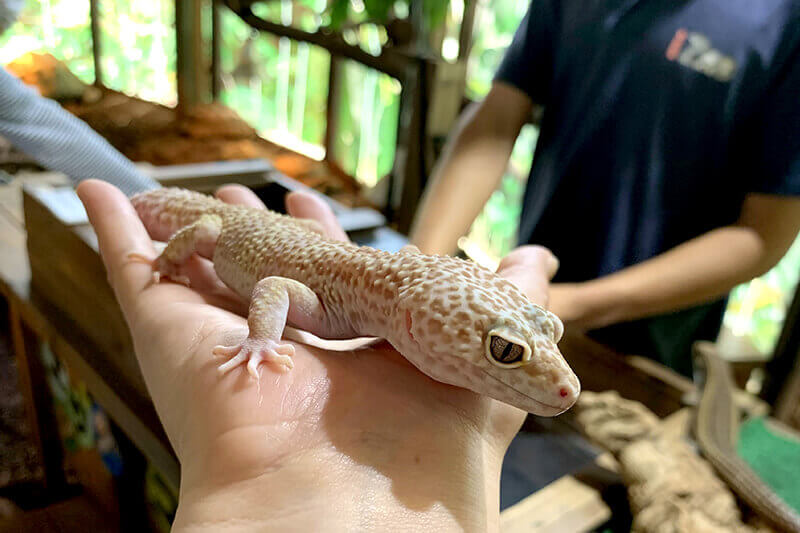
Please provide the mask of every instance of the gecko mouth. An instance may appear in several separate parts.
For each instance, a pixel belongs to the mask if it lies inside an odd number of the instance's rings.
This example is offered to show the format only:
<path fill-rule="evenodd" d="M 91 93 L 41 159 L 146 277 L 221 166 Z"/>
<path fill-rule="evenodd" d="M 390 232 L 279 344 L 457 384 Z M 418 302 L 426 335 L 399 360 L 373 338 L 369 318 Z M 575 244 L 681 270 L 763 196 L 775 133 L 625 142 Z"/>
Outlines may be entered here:
<path fill-rule="evenodd" d="M 555 406 L 541 401 L 529 395 L 524 393 L 513 386 L 502 381 L 498 378 L 487 372 L 482 367 L 481 370 L 484 374 L 503 386 L 509 388 L 515 392 L 545 409 L 554 411 L 558 414 L 566 410 L 567 408 L 560 406 Z"/>

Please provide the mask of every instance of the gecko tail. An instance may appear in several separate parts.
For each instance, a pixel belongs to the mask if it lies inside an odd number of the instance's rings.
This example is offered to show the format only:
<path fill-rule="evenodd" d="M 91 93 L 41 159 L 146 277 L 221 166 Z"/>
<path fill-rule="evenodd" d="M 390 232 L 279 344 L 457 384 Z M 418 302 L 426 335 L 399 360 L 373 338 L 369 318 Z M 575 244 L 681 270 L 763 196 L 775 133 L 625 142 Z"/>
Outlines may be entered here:
<path fill-rule="evenodd" d="M 339 352 L 343 352 L 360 350 L 374 345 L 384 340 L 377 337 L 361 337 L 349 339 L 325 339 L 318 337 L 307 331 L 297 329 L 290 326 L 286 326 L 282 336 L 285 339 L 322 349 Z"/>
<path fill-rule="evenodd" d="M 182 228 L 194 222 L 218 204 L 219 200 L 201 193 L 178 188 L 161 188 L 140 193 L 133 196 L 131 202 L 152 239 L 165 242 L 176 232 Z"/>

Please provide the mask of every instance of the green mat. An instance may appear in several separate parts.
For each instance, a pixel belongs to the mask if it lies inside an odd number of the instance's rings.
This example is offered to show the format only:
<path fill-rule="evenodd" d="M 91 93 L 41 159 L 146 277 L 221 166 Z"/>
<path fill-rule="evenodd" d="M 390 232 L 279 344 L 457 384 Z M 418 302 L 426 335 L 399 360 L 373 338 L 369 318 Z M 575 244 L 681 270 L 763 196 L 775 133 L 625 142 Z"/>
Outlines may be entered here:
<path fill-rule="evenodd" d="M 800 439 L 773 427 L 766 423 L 764 418 L 754 418 L 741 425 L 737 450 L 740 456 L 782 499 L 800 513 Z"/>

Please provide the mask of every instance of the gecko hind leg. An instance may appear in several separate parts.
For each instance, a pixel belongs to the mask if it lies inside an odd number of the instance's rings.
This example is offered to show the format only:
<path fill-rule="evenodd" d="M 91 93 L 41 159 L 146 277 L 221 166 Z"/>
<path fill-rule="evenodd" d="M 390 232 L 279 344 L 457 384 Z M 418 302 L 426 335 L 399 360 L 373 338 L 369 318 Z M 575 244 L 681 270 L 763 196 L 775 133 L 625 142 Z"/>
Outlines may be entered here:
<path fill-rule="evenodd" d="M 217 369 L 223 374 L 245 363 L 251 376 L 258 378 L 257 367 L 263 361 L 270 363 L 279 370 L 285 372 L 293 368 L 294 345 L 281 342 L 281 337 L 287 322 L 306 328 L 311 327 L 317 330 L 327 322 L 324 308 L 317 296 L 311 289 L 299 282 L 291 279 L 278 277 L 267 277 L 257 283 L 252 295 L 248 318 L 249 333 L 247 338 L 239 345 L 214 347 L 213 354 L 231 358 Z"/>
<path fill-rule="evenodd" d="M 189 286 L 189 278 L 181 273 L 181 266 L 196 252 L 203 257 L 211 258 L 222 228 L 222 219 L 217 215 L 207 214 L 202 216 L 193 223 L 176 232 L 169 240 L 166 247 L 156 259 L 152 260 L 141 255 L 133 253 L 129 255 L 130 259 L 151 264 L 153 268 L 153 282 L 157 283 L 162 279 L 167 279 Z"/>

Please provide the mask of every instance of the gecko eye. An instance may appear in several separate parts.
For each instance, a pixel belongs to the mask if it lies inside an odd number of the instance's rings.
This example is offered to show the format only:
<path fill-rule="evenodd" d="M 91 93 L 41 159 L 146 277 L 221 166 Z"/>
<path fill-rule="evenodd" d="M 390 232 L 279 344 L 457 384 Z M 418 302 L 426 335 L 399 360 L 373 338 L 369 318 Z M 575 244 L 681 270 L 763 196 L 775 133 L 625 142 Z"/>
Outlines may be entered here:
<path fill-rule="evenodd" d="M 523 341 L 516 339 L 514 335 L 509 335 L 507 331 L 498 331 L 499 329 L 491 331 L 487 337 L 486 346 L 486 356 L 489 361 L 495 365 L 504 368 L 515 368 L 527 364 L 531 358 L 531 348 Z M 501 328 L 504 330 L 508 328 Z"/>

